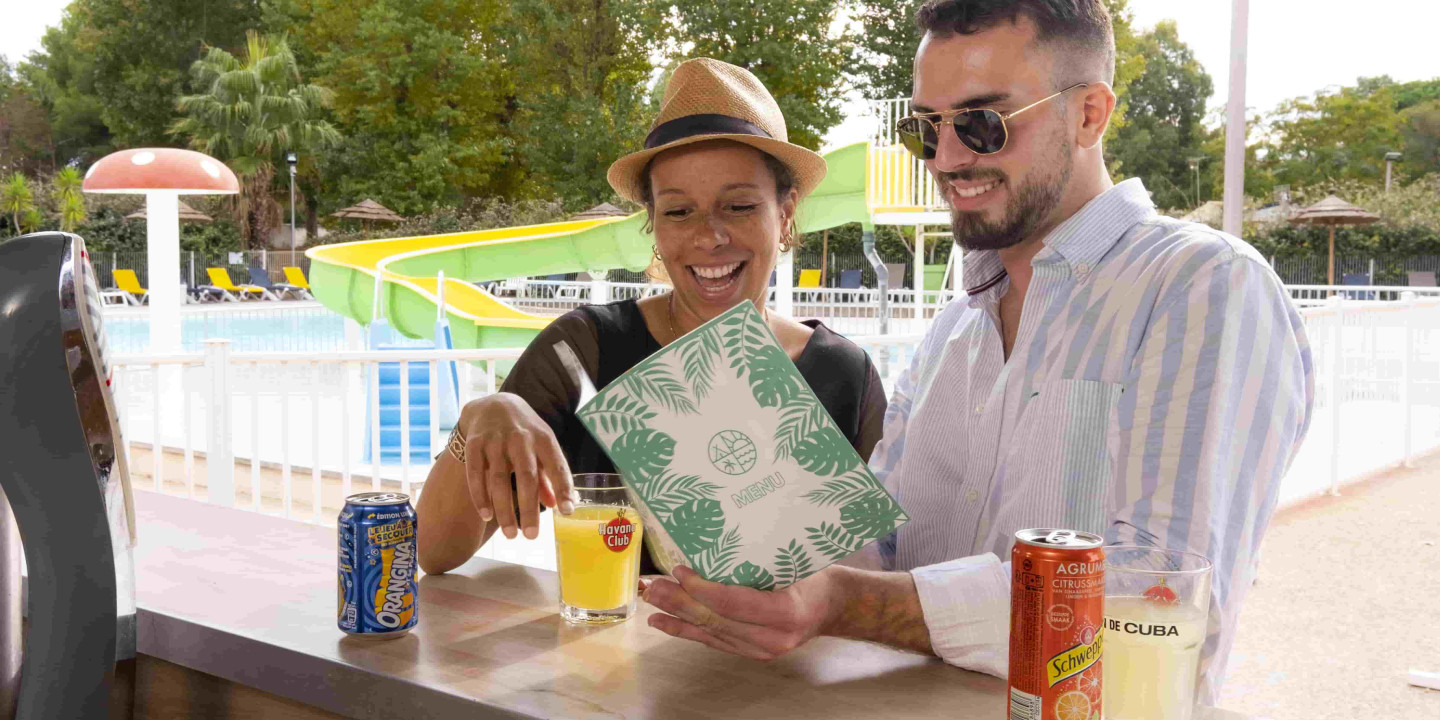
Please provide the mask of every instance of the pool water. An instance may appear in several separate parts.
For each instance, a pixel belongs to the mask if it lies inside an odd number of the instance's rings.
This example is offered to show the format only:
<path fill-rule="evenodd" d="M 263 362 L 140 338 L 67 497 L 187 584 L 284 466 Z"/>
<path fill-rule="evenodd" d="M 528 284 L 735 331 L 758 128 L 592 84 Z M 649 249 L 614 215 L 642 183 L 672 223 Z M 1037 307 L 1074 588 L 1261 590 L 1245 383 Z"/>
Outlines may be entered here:
<path fill-rule="evenodd" d="M 182 349 L 186 352 L 203 352 L 205 339 L 225 338 L 231 340 L 231 352 L 314 352 L 342 350 L 345 346 L 345 317 L 323 308 L 305 308 L 282 311 L 187 312 L 182 314 Z M 107 312 L 104 318 L 107 350 L 111 354 L 143 354 L 149 351 L 149 319 L 142 312 L 127 311 L 121 313 Z"/>

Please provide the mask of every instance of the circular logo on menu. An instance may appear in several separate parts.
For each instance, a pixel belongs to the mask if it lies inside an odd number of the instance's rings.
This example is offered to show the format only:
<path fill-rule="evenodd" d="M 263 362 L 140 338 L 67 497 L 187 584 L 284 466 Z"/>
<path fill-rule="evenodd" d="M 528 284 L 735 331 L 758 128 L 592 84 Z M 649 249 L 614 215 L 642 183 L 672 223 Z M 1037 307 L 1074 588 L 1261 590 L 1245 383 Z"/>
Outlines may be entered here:
<path fill-rule="evenodd" d="M 758 453 L 754 442 L 745 434 L 737 430 L 725 430 L 716 434 L 709 442 L 708 451 L 710 461 L 716 469 L 729 475 L 741 475 L 749 471 L 754 467 Z"/>
<path fill-rule="evenodd" d="M 598 530 L 601 537 L 607 548 L 613 552 L 624 552 L 630 545 L 634 530 L 633 522 L 621 511 L 618 515 L 607 523 L 600 524 Z"/>
<path fill-rule="evenodd" d="M 1055 631 L 1063 631 L 1069 629 L 1074 621 L 1074 614 L 1072 608 L 1066 605 L 1057 604 L 1051 606 L 1048 611 L 1046 617 L 1048 625 Z"/>

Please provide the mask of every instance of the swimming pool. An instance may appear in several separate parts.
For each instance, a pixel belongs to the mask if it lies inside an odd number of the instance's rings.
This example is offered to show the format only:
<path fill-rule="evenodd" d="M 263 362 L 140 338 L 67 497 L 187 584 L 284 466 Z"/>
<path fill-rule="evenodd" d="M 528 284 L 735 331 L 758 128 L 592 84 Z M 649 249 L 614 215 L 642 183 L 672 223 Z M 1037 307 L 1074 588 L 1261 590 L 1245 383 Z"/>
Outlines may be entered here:
<path fill-rule="evenodd" d="M 182 349 L 186 352 L 203 352 L 205 339 L 223 338 L 231 340 L 231 352 L 318 352 L 343 350 L 345 346 L 345 318 L 316 303 L 286 303 L 279 307 L 245 307 L 203 308 L 186 307 L 182 309 Z M 149 352 L 149 325 L 148 308 L 114 308 L 105 310 L 104 317 L 107 348 L 110 354 L 143 354 Z"/>

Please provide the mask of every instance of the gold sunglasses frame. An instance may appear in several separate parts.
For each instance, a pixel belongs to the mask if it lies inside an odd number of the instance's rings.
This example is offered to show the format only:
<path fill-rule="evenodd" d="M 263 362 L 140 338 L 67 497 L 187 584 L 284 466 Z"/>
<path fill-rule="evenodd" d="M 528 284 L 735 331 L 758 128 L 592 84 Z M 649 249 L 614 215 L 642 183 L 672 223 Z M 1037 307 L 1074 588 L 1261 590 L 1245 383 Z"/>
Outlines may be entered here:
<path fill-rule="evenodd" d="M 1008 120 L 1073 90 L 1086 87 L 1097 83 L 1083 82 L 1070 86 L 1028 105 L 1009 113 L 1001 113 L 989 108 L 964 108 L 923 113 L 914 113 L 896 121 L 896 132 L 903 135 L 911 133 L 900 130 L 900 125 L 908 120 L 916 120 L 928 123 L 934 129 L 938 143 L 941 127 L 948 124 L 954 129 L 954 118 L 962 114 L 977 111 L 992 111 L 1000 118 L 1004 139 L 999 149 L 988 153 L 975 150 L 960 140 L 966 149 L 981 155 L 999 154 L 1008 144 L 1009 133 Z M 921 157 L 922 160 L 934 159 Z M 960 139 L 957 131 L 957 139 Z"/>

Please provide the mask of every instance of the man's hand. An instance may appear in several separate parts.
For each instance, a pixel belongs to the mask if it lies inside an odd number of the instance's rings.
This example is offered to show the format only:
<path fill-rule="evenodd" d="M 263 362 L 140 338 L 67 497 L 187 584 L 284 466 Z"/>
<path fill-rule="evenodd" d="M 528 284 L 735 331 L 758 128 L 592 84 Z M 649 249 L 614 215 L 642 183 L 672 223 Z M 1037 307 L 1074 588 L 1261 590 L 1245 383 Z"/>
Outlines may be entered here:
<path fill-rule="evenodd" d="M 643 593 L 643 599 L 669 615 L 655 614 L 648 619 L 650 625 L 670 635 L 702 643 L 716 649 L 749 658 L 768 661 L 799 647 L 824 632 L 840 603 L 833 580 L 833 568 L 829 568 L 778 591 L 761 591 L 746 587 L 720 584 L 704 580 L 691 568 L 680 566 L 673 572 L 677 581 L 662 579 L 650 580 Z"/>
<path fill-rule="evenodd" d="M 660 578 L 641 585 L 644 600 L 667 614 L 652 614 L 648 624 L 670 635 L 698 642 L 722 651 L 764 661 L 784 655 L 821 634 L 872 641 L 915 652 L 933 654 L 919 599 L 909 572 L 873 572 L 834 565 L 779 591 L 764 591 L 706 581 L 688 567 L 675 568 L 675 581 Z"/>

